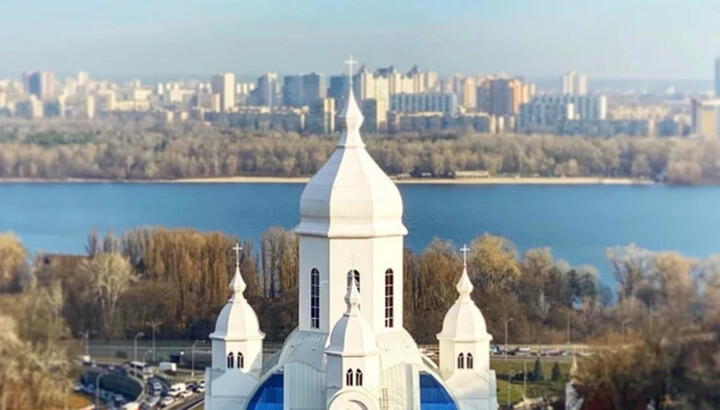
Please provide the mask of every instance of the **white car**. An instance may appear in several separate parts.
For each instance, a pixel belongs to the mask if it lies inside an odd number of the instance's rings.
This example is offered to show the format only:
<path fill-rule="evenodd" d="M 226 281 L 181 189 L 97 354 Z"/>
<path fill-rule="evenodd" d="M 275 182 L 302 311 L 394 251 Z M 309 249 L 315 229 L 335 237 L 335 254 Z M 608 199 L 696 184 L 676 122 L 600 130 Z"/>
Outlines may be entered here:
<path fill-rule="evenodd" d="M 169 396 L 167 396 L 160 401 L 160 407 L 163 408 L 170 406 L 174 401 L 174 398 Z"/>
<path fill-rule="evenodd" d="M 181 398 L 185 398 L 189 397 L 194 393 L 190 390 L 187 390 L 180 392 L 179 395 Z"/>
<path fill-rule="evenodd" d="M 195 390 L 196 393 L 204 393 L 205 391 L 205 390 L 204 386 L 198 386 Z"/>

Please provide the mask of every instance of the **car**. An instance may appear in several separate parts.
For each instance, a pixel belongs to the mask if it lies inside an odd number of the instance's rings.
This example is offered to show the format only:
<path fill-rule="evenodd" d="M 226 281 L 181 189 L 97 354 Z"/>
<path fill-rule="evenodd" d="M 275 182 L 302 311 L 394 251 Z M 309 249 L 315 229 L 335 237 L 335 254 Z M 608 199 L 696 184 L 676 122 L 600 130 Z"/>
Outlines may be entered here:
<path fill-rule="evenodd" d="M 184 398 L 190 397 L 193 393 L 193 391 L 191 390 L 185 390 L 179 393 L 179 397 Z"/>
<path fill-rule="evenodd" d="M 204 393 L 205 391 L 205 387 L 203 386 L 198 386 L 194 391 L 197 393 Z"/>
<path fill-rule="evenodd" d="M 155 406 L 160 402 L 160 398 L 157 396 L 150 396 L 146 398 L 145 403 L 151 408 Z"/>
<path fill-rule="evenodd" d="M 164 408 L 170 406 L 175 401 L 173 397 L 169 396 L 167 396 L 161 400 L 159 404 L 161 408 Z"/>

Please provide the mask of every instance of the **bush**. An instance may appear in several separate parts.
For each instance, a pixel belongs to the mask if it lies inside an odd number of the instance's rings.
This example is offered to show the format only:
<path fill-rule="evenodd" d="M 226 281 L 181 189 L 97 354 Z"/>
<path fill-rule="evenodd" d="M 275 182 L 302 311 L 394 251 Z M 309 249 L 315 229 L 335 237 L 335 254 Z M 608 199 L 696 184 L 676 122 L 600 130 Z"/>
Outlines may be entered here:
<path fill-rule="evenodd" d="M 561 370 L 558 362 L 555 362 L 553 366 L 552 371 L 551 380 L 555 382 L 557 382 L 561 380 Z"/>

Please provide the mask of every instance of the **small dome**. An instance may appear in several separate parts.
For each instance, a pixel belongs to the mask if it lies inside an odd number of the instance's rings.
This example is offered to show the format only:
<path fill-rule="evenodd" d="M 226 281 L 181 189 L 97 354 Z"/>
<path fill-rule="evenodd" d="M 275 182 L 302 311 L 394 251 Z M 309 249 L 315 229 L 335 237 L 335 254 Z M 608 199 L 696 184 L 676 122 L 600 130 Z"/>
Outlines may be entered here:
<path fill-rule="evenodd" d="M 468 276 L 466 266 L 464 266 L 461 277 L 456 287 L 460 295 L 453 306 L 448 311 L 443 322 L 442 330 L 437 336 L 438 339 L 451 340 L 457 342 L 464 342 L 487 341 L 492 340 L 492 336 L 487 333 L 486 322 L 480 310 L 475 304 L 470 296 L 473 288 Z"/>
<path fill-rule="evenodd" d="M 351 282 L 351 285 L 345 298 L 348 308 L 332 329 L 325 352 L 327 354 L 346 357 L 349 356 L 365 356 L 375 354 L 379 352 L 372 328 L 359 311 L 360 296 L 354 277 Z"/>
<path fill-rule="evenodd" d="M 255 311 L 248 303 L 243 294 L 246 286 L 241 276 L 239 266 L 236 266 L 236 271 L 233 279 L 230 284 L 230 288 L 233 293 L 231 297 L 218 316 L 216 323 L 215 331 L 210 336 L 211 339 L 231 341 L 240 341 L 258 339 L 264 338 L 264 334 L 260 331 L 258 319 Z"/>
<path fill-rule="evenodd" d="M 340 116 L 341 120 L 345 122 L 345 128 L 331 157 L 307 184 L 302 194 L 300 204 L 301 221 L 295 232 L 302 234 L 333 237 L 360 237 L 404 235 L 408 232 L 402 222 L 403 205 L 401 196 L 396 186 L 375 162 L 366 150 L 360 134 L 360 127 L 363 121 L 363 117 L 350 85 L 346 106 Z"/>

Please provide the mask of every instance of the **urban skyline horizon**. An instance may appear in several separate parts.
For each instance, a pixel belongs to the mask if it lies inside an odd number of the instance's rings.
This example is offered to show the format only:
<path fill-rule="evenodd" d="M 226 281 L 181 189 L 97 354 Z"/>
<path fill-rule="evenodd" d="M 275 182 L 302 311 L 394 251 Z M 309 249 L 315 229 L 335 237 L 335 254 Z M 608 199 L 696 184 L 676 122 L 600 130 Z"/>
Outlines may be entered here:
<path fill-rule="evenodd" d="M 265 73 L 252 74 L 229 70 L 223 70 L 201 73 L 99 73 L 81 69 L 74 71 L 56 71 L 46 68 L 27 68 L 26 72 L 43 71 L 51 71 L 60 82 L 75 76 L 80 72 L 87 72 L 93 79 L 114 82 L 126 82 L 139 80 L 144 84 L 153 84 L 161 82 L 194 81 L 207 82 L 212 75 L 223 72 L 233 73 L 238 82 L 254 82 Z M 696 93 L 708 91 L 712 91 L 714 79 L 711 75 L 706 78 L 660 77 L 594 77 L 588 75 L 588 86 L 589 90 L 606 89 L 639 90 L 659 90 L 674 86 L 679 91 Z M 447 78 L 455 74 L 460 74 L 464 76 L 475 75 L 488 75 L 505 74 L 512 78 L 523 78 L 533 83 L 541 90 L 554 90 L 559 88 L 559 78 L 563 75 L 570 72 L 585 73 L 573 70 L 567 70 L 556 75 L 537 75 L 515 74 L 501 71 L 497 72 L 488 72 L 446 73 L 438 72 L 439 78 Z M 299 74 L 316 73 L 326 75 L 326 80 L 331 76 L 342 75 L 346 73 L 339 69 L 332 72 L 316 71 L 289 72 L 274 71 L 279 78 Z M 0 71 L 0 79 L 8 79 L 21 80 L 23 72 L 11 73 Z M 406 67 L 390 64 L 373 67 L 367 66 L 374 72 L 377 68 L 394 66 L 400 72 L 408 72 L 413 65 Z M 426 68 L 418 66 L 421 71 L 431 71 L 433 68 Z"/>

